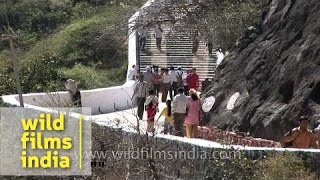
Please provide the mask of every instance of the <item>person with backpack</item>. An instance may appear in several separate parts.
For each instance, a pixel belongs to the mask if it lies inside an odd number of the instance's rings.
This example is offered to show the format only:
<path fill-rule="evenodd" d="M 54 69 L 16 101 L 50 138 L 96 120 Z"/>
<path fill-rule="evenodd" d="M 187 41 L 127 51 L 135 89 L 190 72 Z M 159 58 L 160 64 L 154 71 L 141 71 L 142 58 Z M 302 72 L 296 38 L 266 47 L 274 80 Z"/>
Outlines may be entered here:
<path fill-rule="evenodd" d="M 165 121 L 163 126 L 164 128 L 164 134 L 172 134 L 173 132 L 173 125 L 174 121 L 172 111 L 171 100 L 167 100 L 166 105 L 166 106 L 162 111 L 160 114 L 160 115 L 157 120 L 158 121 L 162 115 L 163 116 L 165 117 Z"/>
<path fill-rule="evenodd" d="M 316 145 L 316 140 L 313 133 L 312 132 L 308 127 L 310 122 L 308 118 L 304 116 L 302 116 L 299 118 L 300 126 L 293 129 L 287 133 L 285 135 L 283 139 L 282 145 L 283 147 L 300 148 L 318 148 L 317 143 Z"/>

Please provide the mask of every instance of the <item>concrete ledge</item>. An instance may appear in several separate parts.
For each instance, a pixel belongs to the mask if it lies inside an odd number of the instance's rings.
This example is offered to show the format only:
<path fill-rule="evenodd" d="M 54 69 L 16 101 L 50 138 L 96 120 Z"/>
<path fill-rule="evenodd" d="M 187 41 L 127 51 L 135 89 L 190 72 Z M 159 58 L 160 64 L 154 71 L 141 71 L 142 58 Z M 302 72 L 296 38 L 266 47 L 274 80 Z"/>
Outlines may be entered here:
<path fill-rule="evenodd" d="M 133 89 L 134 81 L 128 81 L 123 85 L 114 87 L 97 89 L 89 90 L 85 90 L 81 91 L 82 106 L 91 108 L 92 114 L 110 113 L 116 111 L 126 109 L 134 107 L 133 106 L 131 98 L 133 93 Z M 25 107 L 33 108 L 40 107 L 68 107 L 71 103 L 71 98 L 68 92 L 52 92 L 48 93 L 37 93 L 23 94 L 24 104 L 25 102 Z M 2 97 L 4 102 L 10 105 L 19 106 L 18 95 L 6 95 Z"/>

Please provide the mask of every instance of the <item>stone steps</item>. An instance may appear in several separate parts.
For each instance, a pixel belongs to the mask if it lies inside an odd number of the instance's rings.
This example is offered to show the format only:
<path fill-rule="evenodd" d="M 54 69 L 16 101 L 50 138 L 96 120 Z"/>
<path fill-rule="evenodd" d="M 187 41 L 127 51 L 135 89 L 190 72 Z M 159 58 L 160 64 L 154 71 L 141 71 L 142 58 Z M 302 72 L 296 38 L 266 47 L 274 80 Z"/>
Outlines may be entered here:
<path fill-rule="evenodd" d="M 162 45 L 162 47 L 171 48 L 176 48 L 183 49 L 187 48 L 188 50 L 188 48 L 192 49 L 193 45 L 192 47 L 192 43 L 187 42 L 189 43 L 173 42 L 172 41 L 169 45 L 166 41 L 166 43 L 162 43 L 161 47 Z M 150 43 L 146 43 L 145 47 L 157 48 L 156 43 L 157 42 L 154 42 Z M 203 49 L 204 51 L 206 48 L 206 46 L 204 45 L 199 45 L 198 48 L 199 50 Z M 174 44 L 172 44 L 172 43 L 176 43 Z"/>
<path fill-rule="evenodd" d="M 152 65 L 156 65 L 160 67 L 161 68 L 167 68 L 172 67 L 170 66 L 177 68 L 175 67 L 180 66 L 184 69 L 187 69 L 196 68 L 197 72 L 208 72 L 208 74 L 213 73 L 211 72 L 215 72 L 214 67 L 215 66 L 207 67 L 188 65 L 178 64 L 174 65 L 176 64 L 164 64 L 156 63 L 152 63 Z M 141 68 L 139 69 L 144 70 L 146 66 L 147 68 L 147 65 L 143 65 L 139 67 Z"/>
<path fill-rule="evenodd" d="M 200 42 L 198 48 L 197 55 L 192 54 L 192 41 L 187 34 L 174 32 L 170 32 L 170 28 L 166 27 L 167 28 L 163 28 L 162 49 L 160 53 L 156 46 L 156 40 L 154 36 L 154 28 L 149 29 L 147 38 L 145 46 L 145 51 L 140 51 L 140 68 L 143 72 L 146 66 L 158 65 L 160 67 L 166 68 L 171 66 L 175 67 L 180 66 L 184 69 L 196 68 L 199 76 L 200 82 L 206 78 L 211 78 L 215 76 L 215 70 L 217 61 L 217 57 L 215 53 L 211 56 L 208 55 L 208 51 L 206 49 L 206 43 L 201 41 Z"/>
<path fill-rule="evenodd" d="M 172 66 L 170 65 L 177 66 L 188 66 L 201 67 L 205 66 L 206 67 L 214 67 L 217 65 L 214 62 L 209 64 L 210 63 L 200 62 L 179 62 L 179 63 L 167 61 L 153 61 L 149 59 L 145 59 L 147 60 L 142 60 L 139 62 L 143 64 L 143 65 L 151 63 L 161 64 L 163 66 L 168 65 Z"/>
<path fill-rule="evenodd" d="M 213 70 L 208 70 L 207 68 L 195 67 L 196 68 L 197 72 L 197 74 L 201 75 L 212 74 L 213 74 L 217 71 Z M 182 66 L 183 69 L 189 69 L 194 68 L 194 66 L 184 66 L 184 67 Z M 169 68 L 172 66 L 160 66 L 157 64 L 153 64 L 159 66 L 161 68 Z M 145 70 L 147 66 L 141 66 L 140 68 L 141 70 Z"/>
<path fill-rule="evenodd" d="M 163 66 L 169 65 L 172 66 L 186 66 L 203 67 L 216 67 L 216 63 L 215 61 L 211 61 L 208 63 L 200 61 L 193 61 L 193 59 L 184 58 L 180 58 L 181 62 L 176 62 L 171 60 L 173 59 L 164 59 L 160 60 L 156 58 L 154 59 L 141 59 L 140 61 L 140 65 L 143 66 L 148 66 L 148 64 L 152 65 L 152 63 L 155 64 L 160 64 Z M 177 57 L 176 59 L 178 59 Z"/>
<path fill-rule="evenodd" d="M 183 60 L 182 58 L 186 58 L 187 60 L 192 59 L 193 59 L 197 62 L 200 62 L 204 60 L 212 61 L 216 61 L 216 58 L 211 58 L 207 56 L 209 55 L 202 53 L 197 53 L 196 57 L 194 54 L 190 53 L 184 53 L 186 54 L 180 53 L 163 53 L 161 54 L 154 54 L 154 55 L 150 57 L 150 54 L 141 54 L 142 59 L 150 58 L 155 59 L 157 59 L 162 60 L 158 58 L 174 59 Z M 153 52 L 148 52 L 151 53 Z"/>
<path fill-rule="evenodd" d="M 167 65 L 165 64 L 172 66 L 170 65 L 177 66 L 189 66 L 187 65 L 196 66 L 212 67 L 216 67 L 216 64 L 217 62 L 213 60 L 208 62 L 196 61 L 192 61 L 194 60 L 193 58 L 189 58 L 183 57 L 179 59 L 182 62 L 176 62 L 169 58 L 170 59 L 162 59 L 160 60 L 161 56 L 160 58 L 156 58 L 152 59 L 152 60 L 148 58 L 144 59 L 144 58 L 140 60 L 140 64 L 143 65 L 153 63 L 160 64 L 163 66 Z M 176 59 L 178 59 L 177 57 Z"/>

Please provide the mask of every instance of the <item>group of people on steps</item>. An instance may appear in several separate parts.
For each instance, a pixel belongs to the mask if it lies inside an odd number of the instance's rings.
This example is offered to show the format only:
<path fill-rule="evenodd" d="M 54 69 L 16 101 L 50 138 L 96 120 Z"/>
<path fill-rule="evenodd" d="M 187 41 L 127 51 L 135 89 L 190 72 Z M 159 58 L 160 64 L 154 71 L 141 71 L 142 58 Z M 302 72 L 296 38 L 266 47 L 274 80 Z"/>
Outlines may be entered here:
<path fill-rule="evenodd" d="M 197 128 L 200 120 L 200 111 L 201 103 L 197 91 L 199 88 L 199 78 L 196 73 L 196 69 L 194 68 L 190 70 L 184 70 L 180 67 L 175 68 L 173 67 L 160 69 L 160 73 L 157 68 L 152 69 L 148 66 L 145 72 L 141 73 L 137 73 L 136 77 L 130 77 L 134 75 L 134 73 L 129 73 L 129 78 L 136 79 L 137 81 L 135 85 L 133 96 L 138 107 L 137 114 L 140 120 L 142 120 L 145 110 L 147 114 L 148 132 L 154 132 L 155 117 L 158 111 L 159 105 L 159 101 L 158 99 L 161 91 L 161 101 L 166 103 L 166 107 L 161 111 L 156 121 L 162 116 L 165 117 L 164 129 L 164 133 L 173 134 L 179 136 L 184 136 L 184 125 L 186 128 L 186 137 L 195 137 Z M 135 66 L 131 67 L 135 69 Z"/>

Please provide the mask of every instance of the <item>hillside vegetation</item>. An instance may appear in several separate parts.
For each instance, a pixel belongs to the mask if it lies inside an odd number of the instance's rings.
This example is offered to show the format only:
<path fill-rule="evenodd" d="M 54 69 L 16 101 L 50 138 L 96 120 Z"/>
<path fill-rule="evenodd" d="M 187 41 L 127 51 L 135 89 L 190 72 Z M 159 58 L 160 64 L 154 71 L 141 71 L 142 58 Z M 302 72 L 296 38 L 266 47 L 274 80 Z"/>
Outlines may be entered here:
<path fill-rule="evenodd" d="M 78 82 L 81 89 L 88 89 L 112 86 L 121 84 L 125 79 L 127 56 L 127 20 L 143 3 L 143 1 L 110 1 L 106 0 L 94 1 L 74 1 L 34 0 L 30 1 L 22 0 L 17 0 L 8 2 L 2 1 L 5 11 L 0 12 L 1 20 L 0 34 L 7 34 L 12 32 L 18 36 L 16 43 L 17 50 L 20 63 L 20 69 L 24 93 L 62 90 L 59 81 L 61 77 L 65 77 L 74 79 Z M 16 88 L 8 42 L 2 41 L 0 45 L 0 88 L 0 94 L 9 94 L 16 93 Z"/>

